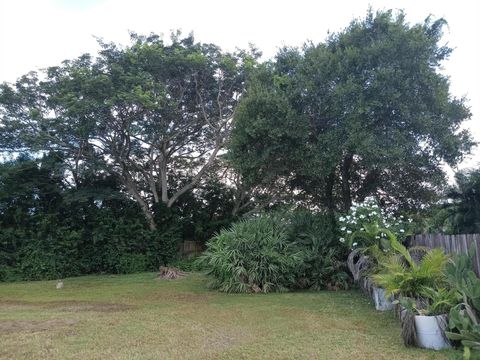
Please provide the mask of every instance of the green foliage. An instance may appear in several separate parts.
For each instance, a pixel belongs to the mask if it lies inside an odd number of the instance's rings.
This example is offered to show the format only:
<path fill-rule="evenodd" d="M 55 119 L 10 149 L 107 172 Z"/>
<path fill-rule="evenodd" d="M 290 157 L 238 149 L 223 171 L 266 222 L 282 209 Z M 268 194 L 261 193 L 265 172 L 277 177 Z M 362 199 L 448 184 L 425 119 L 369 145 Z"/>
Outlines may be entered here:
<path fill-rule="evenodd" d="M 145 271 L 148 267 L 147 266 L 147 259 L 145 255 L 141 254 L 122 254 L 118 260 L 118 265 L 115 272 L 123 274 L 139 272 Z"/>
<path fill-rule="evenodd" d="M 414 262 L 411 256 L 403 245 L 397 243 L 394 247 L 397 253 L 387 257 L 386 261 L 381 263 L 379 272 L 372 277 L 377 285 L 386 289 L 388 293 L 406 297 L 416 298 L 421 295 L 424 288 L 431 288 L 438 290 L 446 285 L 446 278 L 444 272 L 448 257 L 441 249 L 434 249 L 426 253 L 424 257 L 420 260 L 418 264 Z"/>
<path fill-rule="evenodd" d="M 474 272 L 471 259 L 476 255 L 473 246 L 467 254 L 457 254 L 454 259 L 447 264 L 446 271 L 449 284 L 460 294 L 462 301 L 450 310 L 449 319 L 449 327 L 450 331 L 446 333 L 449 338 L 453 340 L 460 340 L 464 348 L 464 358 L 469 360 L 471 355 L 480 356 L 480 280 Z"/>
<path fill-rule="evenodd" d="M 395 17 L 391 11 L 381 11 L 375 14 L 370 11 L 365 18 L 352 21 L 344 30 L 333 34 L 322 44 L 307 44 L 302 49 L 290 48 L 281 49 L 273 60 L 256 71 L 237 110 L 235 126 L 230 144 L 230 162 L 252 183 L 282 182 L 295 191 L 296 196 L 329 209 L 347 211 L 354 201 L 361 201 L 367 196 L 376 195 L 401 207 L 413 209 L 419 205 L 431 202 L 446 182 L 440 159 L 450 164 L 457 164 L 474 144 L 468 131 L 460 130 L 461 124 L 471 116 L 464 99 L 457 99 L 449 95 L 449 80 L 440 72 L 441 64 L 449 55 L 452 49 L 441 45 L 443 18 L 433 22 L 429 17 L 424 23 L 410 25 L 402 12 Z"/>
<path fill-rule="evenodd" d="M 427 287 L 422 287 L 419 292 L 416 299 L 405 297 L 401 297 L 398 301 L 409 313 L 416 315 L 425 315 L 430 316 L 446 314 L 457 304 L 459 299 L 458 292 L 454 289 L 449 289 L 443 288 L 435 289 Z"/>
<path fill-rule="evenodd" d="M 347 288 L 350 279 L 346 272 L 346 248 L 337 241 L 336 225 L 332 217 L 320 214 L 313 214 L 305 209 L 294 211 L 282 211 L 235 223 L 230 229 L 222 231 L 207 243 L 207 249 L 198 262 L 214 280 L 213 287 L 226 292 L 260 292 L 281 291 L 295 288 L 330 289 Z"/>
<path fill-rule="evenodd" d="M 272 216 L 263 216 L 256 218 L 241 221 L 233 224 L 230 229 L 223 230 L 207 243 L 207 250 L 199 257 L 199 263 L 213 279 L 211 286 L 225 292 L 262 292 L 285 291 L 295 283 L 297 269 L 303 266 L 304 255 L 294 248 L 294 244 L 288 244 L 285 228 L 280 220 Z"/>
<path fill-rule="evenodd" d="M 175 259 L 169 262 L 168 266 L 177 268 L 183 271 L 188 272 L 197 271 L 201 271 L 202 269 L 199 263 L 198 258 L 199 257 L 191 256 L 190 257 L 180 258 Z"/>
<path fill-rule="evenodd" d="M 287 215 L 288 217 L 287 237 L 304 255 L 304 261 L 303 272 L 298 273 L 298 278 L 296 286 L 301 288 L 322 289 L 344 289 L 348 287 L 350 282 L 350 278 L 347 272 L 345 260 L 347 256 L 347 248 L 337 241 L 337 227 L 336 223 L 331 215 L 323 214 L 316 214 L 304 209 L 298 209 Z"/>
<path fill-rule="evenodd" d="M 21 157 L 16 161 L 0 164 L 0 281 L 52 279 L 98 272 L 119 273 L 154 270 L 176 256 L 178 242 L 183 236 L 176 217 L 162 218 L 157 231 L 150 231 L 136 204 L 120 195 L 116 183 L 110 178 L 90 175 L 87 179 L 80 179 L 77 188 L 65 188 L 62 169 L 63 163 L 54 153 L 37 160 Z"/>
<path fill-rule="evenodd" d="M 463 170 L 455 174 L 455 180 L 456 184 L 449 189 L 445 195 L 445 199 L 442 204 L 436 205 L 430 209 L 424 218 L 423 230 L 426 232 L 435 232 L 449 234 L 459 234 L 480 233 L 480 168 L 473 170 Z"/>
<path fill-rule="evenodd" d="M 193 35 L 183 36 L 179 32 L 172 35 L 172 41 L 167 44 L 160 36 L 153 34 L 146 36 L 131 34 L 131 43 L 126 47 L 99 41 L 100 50 L 97 56 L 85 54 L 76 59 L 63 61 L 60 65 L 43 70 L 41 75 L 32 72 L 20 78 L 14 85 L 0 84 L 0 110 L 2 129 L 0 136 L 0 150 L 37 152 L 61 149 L 62 155 L 70 166 L 74 177 L 83 171 L 85 166 L 92 166 L 98 171 L 115 177 L 125 191 L 137 202 L 152 230 L 156 227 L 151 209 L 160 202 L 170 207 L 207 177 L 216 162 L 216 157 L 228 137 L 236 104 L 244 91 L 245 82 L 258 56 L 255 50 L 230 53 L 224 52 L 216 45 L 196 42 Z"/>

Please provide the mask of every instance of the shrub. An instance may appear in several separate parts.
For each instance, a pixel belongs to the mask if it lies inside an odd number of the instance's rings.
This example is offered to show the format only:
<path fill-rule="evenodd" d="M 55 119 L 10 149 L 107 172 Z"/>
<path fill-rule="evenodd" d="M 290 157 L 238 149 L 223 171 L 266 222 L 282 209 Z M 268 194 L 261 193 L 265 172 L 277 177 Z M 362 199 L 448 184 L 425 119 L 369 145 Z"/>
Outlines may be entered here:
<path fill-rule="evenodd" d="M 126 274 L 145 271 L 146 267 L 147 259 L 145 255 L 141 254 L 122 254 L 117 263 L 116 273 Z"/>
<path fill-rule="evenodd" d="M 287 240 L 287 233 L 282 221 L 276 216 L 262 216 L 262 217 L 241 221 L 234 224 L 228 229 L 222 231 L 207 243 L 207 250 L 199 257 L 198 264 L 206 269 L 206 274 L 213 277 L 212 287 L 224 292 L 260 292 L 283 291 L 293 286 L 296 280 L 298 269 L 304 266 L 305 254 Z"/>
<path fill-rule="evenodd" d="M 340 242 L 345 243 L 351 248 L 362 247 L 367 247 L 378 242 L 384 241 L 388 241 L 388 237 L 386 233 L 382 232 L 376 232 L 373 238 L 369 237 L 353 236 L 354 235 L 367 230 L 367 228 L 386 229 L 395 234 L 400 243 L 404 241 L 406 236 L 410 234 L 413 227 L 413 220 L 409 218 L 407 219 L 402 215 L 397 217 L 391 212 L 380 208 L 376 200 L 372 197 L 367 197 L 363 203 L 359 204 L 354 204 L 346 215 L 339 217 L 339 224 L 341 235 Z"/>
<path fill-rule="evenodd" d="M 480 358 L 480 326 L 479 322 L 480 314 L 480 280 L 474 272 L 473 267 L 472 259 L 476 255 L 473 246 L 468 255 L 464 254 L 458 254 L 446 265 L 446 273 L 449 284 L 460 294 L 462 301 L 451 309 L 449 315 L 449 331 L 445 334 L 452 340 L 460 341 L 464 348 L 464 359 L 470 359 L 474 354 L 475 358 Z"/>
<path fill-rule="evenodd" d="M 296 248 L 304 253 L 304 263 L 297 275 L 296 286 L 300 288 L 323 289 L 339 289 L 348 287 L 350 280 L 346 266 L 346 260 L 348 253 L 345 246 L 337 241 L 338 235 L 336 223 L 333 217 L 327 214 L 316 214 L 304 209 L 294 211 L 288 215 L 289 219 L 287 229 L 288 240 L 295 245 Z"/>
<path fill-rule="evenodd" d="M 207 243 L 207 250 L 200 258 L 198 264 L 206 269 L 207 274 L 214 278 L 213 287 L 226 292 L 260 292 L 279 291 L 297 288 L 326 289 L 339 289 L 348 287 L 350 279 L 346 271 L 346 258 L 348 249 L 337 240 L 338 236 L 334 219 L 328 215 L 312 213 L 306 210 L 280 212 L 236 223 L 228 230 L 223 231 Z"/>
<path fill-rule="evenodd" d="M 36 233 L 32 234 L 27 244 L 20 253 L 19 259 L 21 272 L 24 279 L 30 280 L 53 279 L 74 276 L 81 274 L 81 268 L 78 261 L 79 250 L 77 246 L 81 235 L 77 231 L 69 229 L 65 227 L 60 227 L 53 229 L 49 228 L 49 223 L 46 221 L 40 224 Z"/>
<path fill-rule="evenodd" d="M 187 272 L 197 271 L 201 271 L 202 269 L 199 265 L 198 256 L 188 256 L 190 257 L 175 258 L 177 259 L 171 260 L 168 264 L 168 266 L 171 267 L 176 268 L 182 271 Z"/>

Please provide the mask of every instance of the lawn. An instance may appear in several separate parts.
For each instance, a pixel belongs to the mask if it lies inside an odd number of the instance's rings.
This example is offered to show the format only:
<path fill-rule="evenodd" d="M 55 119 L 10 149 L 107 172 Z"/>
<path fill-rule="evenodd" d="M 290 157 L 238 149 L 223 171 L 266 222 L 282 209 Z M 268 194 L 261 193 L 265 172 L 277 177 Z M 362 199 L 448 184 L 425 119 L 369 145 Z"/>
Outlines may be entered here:
<path fill-rule="evenodd" d="M 288 293 L 261 295 L 223 294 L 206 289 L 206 279 L 198 274 L 192 274 L 182 279 L 173 281 L 157 280 L 153 273 L 116 276 L 89 276 L 66 279 L 64 289 L 55 290 L 55 281 L 28 282 L 0 284 L 0 359 L 285 359 L 417 359 L 448 359 L 459 354 L 455 351 L 437 352 L 403 347 L 398 322 L 391 313 L 376 312 L 367 298 L 357 291 Z"/>

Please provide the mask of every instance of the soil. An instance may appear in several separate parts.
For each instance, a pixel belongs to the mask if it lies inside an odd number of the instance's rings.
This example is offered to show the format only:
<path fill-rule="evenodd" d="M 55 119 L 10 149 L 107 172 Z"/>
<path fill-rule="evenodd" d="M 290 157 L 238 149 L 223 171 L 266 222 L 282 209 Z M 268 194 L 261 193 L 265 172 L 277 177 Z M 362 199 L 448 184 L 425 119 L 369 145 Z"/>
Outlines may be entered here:
<path fill-rule="evenodd" d="M 6 333 L 23 332 L 25 331 L 30 332 L 50 330 L 60 327 L 67 327 L 75 324 L 79 321 L 75 319 L 52 319 L 50 320 L 0 320 L 0 333 Z"/>

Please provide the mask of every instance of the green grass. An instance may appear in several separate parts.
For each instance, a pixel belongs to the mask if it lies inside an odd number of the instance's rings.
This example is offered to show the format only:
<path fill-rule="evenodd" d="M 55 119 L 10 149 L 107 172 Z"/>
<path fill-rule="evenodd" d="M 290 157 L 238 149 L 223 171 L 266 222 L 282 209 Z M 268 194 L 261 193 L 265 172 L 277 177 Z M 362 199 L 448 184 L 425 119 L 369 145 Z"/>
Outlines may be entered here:
<path fill-rule="evenodd" d="M 153 273 L 116 276 L 91 276 L 66 279 L 64 289 L 55 290 L 55 281 L 31 282 L 0 284 L 0 359 L 285 359 L 389 359 L 447 359 L 458 355 L 457 351 L 438 352 L 404 347 L 401 340 L 399 324 L 391 313 L 376 312 L 367 298 L 357 291 L 331 292 L 311 292 L 256 295 L 223 294 L 206 289 L 206 279 L 201 275 L 193 274 L 176 281 L 156 280 Z"/>

